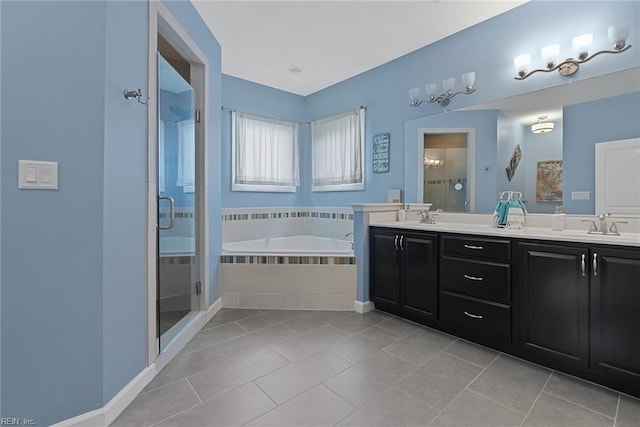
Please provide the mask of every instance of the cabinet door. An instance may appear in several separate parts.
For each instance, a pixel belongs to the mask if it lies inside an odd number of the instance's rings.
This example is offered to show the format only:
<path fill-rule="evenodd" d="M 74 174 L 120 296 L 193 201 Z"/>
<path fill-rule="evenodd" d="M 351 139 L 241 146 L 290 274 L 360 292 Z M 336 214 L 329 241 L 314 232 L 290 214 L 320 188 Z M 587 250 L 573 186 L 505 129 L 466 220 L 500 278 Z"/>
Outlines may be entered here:
<path fill-rule="evenodd" d="M 372 298 L 376 308 L 386 309 L 396 312 L 399 308 L 400 289 L 399 264 L 399 251 L 397 250 L 400 234 L 392 230 L 386 230 L 372 229 L 371 235 L 370 278 Z"/>
<path fill-rule="evenodd" d="M 518 257 L 519 327 L 519 342 L 525 352 L 535 358 L 551 362 L 557 362 L 570 366 L 588 367 L 589 349 L 589 323 L 588 314 L 589 283 L 587 259 L 588 253 L 586 248 L 527 243 L 519 242 L 518 247 Z"/>
<path fill-rule="evenodd" d="M 640 260 L 640 250 L 620 250 L 608 248 L 592 248 L 590 260 L 592 264 L 591 283 L 591 363 L 592 369 L 612 375 L 638 385 L 640 381 Z"/>
<path fill-rule="evenodd" d="M 424 233 L 404 233 L 401 246 L 402 262 L 401 310 L 415 320 L 437 320 L 438 275 L 437 262 L 438 258 L 437 243 L 437 235 Z"/>

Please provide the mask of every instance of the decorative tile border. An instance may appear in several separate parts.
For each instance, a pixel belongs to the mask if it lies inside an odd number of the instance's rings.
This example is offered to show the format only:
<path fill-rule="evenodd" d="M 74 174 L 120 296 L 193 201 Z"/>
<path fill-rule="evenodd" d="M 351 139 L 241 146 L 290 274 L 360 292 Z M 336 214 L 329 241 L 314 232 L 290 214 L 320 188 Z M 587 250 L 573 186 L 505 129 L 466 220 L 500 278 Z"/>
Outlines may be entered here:
<path fill-rule="evenodd" d="M 325 219 L 348 220 L 353 220 L 353 213 L 335 212 L 322 212 L 311 209 L 307 210 L 290 211 L 276 212 L 264 212 L 242 213 L 234 213 L 222 214 L 221 219 L 224 221 L 237 221 L 254 220 L 275 219 L 298 218 L 316 218 Z"/>
<path fill-rule="evenodd" d="M 221 256 L 220 259 L 221 264 L 284 264 L 289 265 L 293 264 L 304 265 L 356 265 L 356 257 L 312 256 L 239 256 L 235 256 Z"/>
<path fill-rule="evenodd" d="M 429 180 L 425 182 L 428 184 L 449 184 L 462 183 L 466 183 L 468 179 L 464 178 L 459 178 L 461 179 L 457 179 Z"/>
<path fill-rule="evenodd" d="M 159 261 L 159 265 L 164 265 L 191 264 L 195 264 L 195 256 L 160 256 Z"/>

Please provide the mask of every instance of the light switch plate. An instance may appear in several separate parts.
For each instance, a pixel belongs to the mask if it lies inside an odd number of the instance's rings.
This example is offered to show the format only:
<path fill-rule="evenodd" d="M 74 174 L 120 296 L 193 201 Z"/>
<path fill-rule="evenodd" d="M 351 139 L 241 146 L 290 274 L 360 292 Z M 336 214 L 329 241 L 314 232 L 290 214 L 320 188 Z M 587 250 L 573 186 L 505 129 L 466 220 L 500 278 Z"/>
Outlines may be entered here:
<path fill-rule="evenodd" d="M 19 160 L 19 166 L 18 189 L 37 189 L 58 190 L 58 162 L 26 160 Z"/>
<path fill-rule="evenodd" d="M 571 200 L 590 200 L 590 192 L 588 191 L 573 191 L 575 192 L 571 192 Z"/>

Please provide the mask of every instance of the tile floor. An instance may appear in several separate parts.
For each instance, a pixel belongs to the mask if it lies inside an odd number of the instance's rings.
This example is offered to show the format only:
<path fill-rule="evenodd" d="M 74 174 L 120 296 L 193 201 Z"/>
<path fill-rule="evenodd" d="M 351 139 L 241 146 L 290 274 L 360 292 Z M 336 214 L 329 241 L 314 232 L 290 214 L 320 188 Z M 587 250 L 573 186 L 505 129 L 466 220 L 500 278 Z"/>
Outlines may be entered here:
<path fill-rule="evenodd" d="M 312 426 L 604 426 L 640 426 L 640 401 L 581 380 L 500 353 L 378 311 L 368 313 L 301 311 L 222 309 L 183 350 L 143 391 L 112 425 L 117 426 L 232 426 L 247 425 Z"/>

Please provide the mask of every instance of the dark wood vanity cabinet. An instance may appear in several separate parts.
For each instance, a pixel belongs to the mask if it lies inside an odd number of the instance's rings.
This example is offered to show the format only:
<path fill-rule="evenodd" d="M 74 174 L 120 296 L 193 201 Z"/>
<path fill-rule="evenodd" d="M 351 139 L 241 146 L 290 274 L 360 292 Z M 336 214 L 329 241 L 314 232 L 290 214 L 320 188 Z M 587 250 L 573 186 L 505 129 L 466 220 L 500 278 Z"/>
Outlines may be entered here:
<path fill-rule="evenodd" d="M 519 242 L 517 259 L 518 343 L 519 349 L 527 357 L 555 368 L 596 373 L 612 380 L 618 386 L 638 393 L 640 388 L 640 268 L 640 251 L 632 249 L 574 244 Z"/>
<path fill-rule="evenodd" d="M 372 228 L 370 236 L 371 247 L 370 252 L 370 271 L 372 300 L 377 308 L 420 322 L 431 322 L 437 319 L 438 307 L 437 295 L 438 289 L 438 274 L 437 265 L 438 255 L 436 234 L 389 229 Z"/>
<path fill-rule="evenodd" d="M 372 297 L 375 307 L 546 366 L 588 379 L 640 397 L 640 248 L 514 238 L 497 238 L 474 235 L 412 231 L 372 227 L 370 234 L 370 280 Z"/>
<path fill-rule="evenodd" d="M 441 236 L 440 278 L 441 318 L 443 324 L 467 334 L 472 338 L 484 342 L 507 344 L 511 343 L 512 328 L 511 289 L 511 242 L 507 240 L 445 234 Z"/>
<path fill-rule="evenodd" d="M 634 385 L 640 390 L 640 250 L 617 249 L 609 247 L 591 247 L 590 252 L 591 259 L 590 294 L 590 368 L 600 373 L 621 379 Z M 596 263 L 594 268 L 594 258 Z"/>
<path fill-rule="evenodd" d="M 542 360 L 583 367 L 588 367 L 589 349 L 589 273 L 587 264 L 589 253 L 588 248 L 528 242 L 520 242 L 517 247 L 518 251 L 517 259 L 518 317 L 518 344 L 524 352 Z"/>

